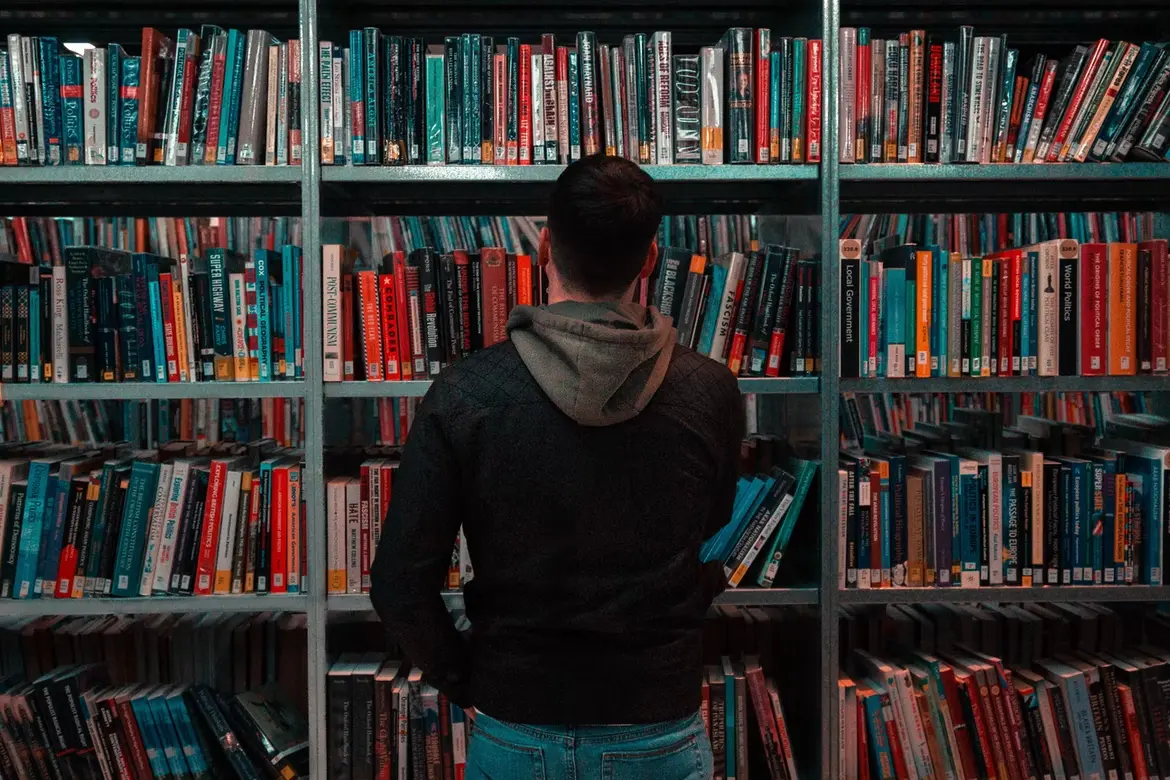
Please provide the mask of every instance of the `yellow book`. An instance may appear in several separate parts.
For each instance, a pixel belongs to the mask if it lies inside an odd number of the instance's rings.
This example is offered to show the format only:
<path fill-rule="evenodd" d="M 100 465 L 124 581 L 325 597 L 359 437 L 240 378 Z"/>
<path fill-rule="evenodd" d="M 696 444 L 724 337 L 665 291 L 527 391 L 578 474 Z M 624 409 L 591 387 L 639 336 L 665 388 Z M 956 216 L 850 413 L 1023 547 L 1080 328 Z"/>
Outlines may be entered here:
<path fill-rule="evenodd" d="M 172 285 L 172 296 L 175 325 L 175 347 L 179 377 L 181 382 L 193 381 L 194 377 L 189 376 L 187 359 L 188 353 L 188 337 L 184 301 L 180 284 L 177 279 Z"/>
<path fill-rule="evenodd" d="M 930 339 L 932 306 L 932 273 L 933 253 L 929 251 L 917 251 L 916 256 L 917 265 L 916 280 L 916 320 L 915 324 L 916 346 L 915 375 L 919 377 L 931 377 Z"/>

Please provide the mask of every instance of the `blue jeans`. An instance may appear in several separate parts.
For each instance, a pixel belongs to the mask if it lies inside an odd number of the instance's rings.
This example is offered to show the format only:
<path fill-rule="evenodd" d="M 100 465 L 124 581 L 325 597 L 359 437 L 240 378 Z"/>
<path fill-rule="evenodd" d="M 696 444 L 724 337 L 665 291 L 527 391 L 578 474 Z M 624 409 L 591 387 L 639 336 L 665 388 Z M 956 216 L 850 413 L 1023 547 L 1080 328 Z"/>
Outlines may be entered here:
<path fill-rule="evenodd" d="M 465 780 L 710 780 L 713 772 L 713 759 L 704 723 L 698 714 L 677 721 L 631 726 L 585 726 L 581 727 L 533 726 L 503 722 L 481 713 L 475 719 L 469 749 Z"/>

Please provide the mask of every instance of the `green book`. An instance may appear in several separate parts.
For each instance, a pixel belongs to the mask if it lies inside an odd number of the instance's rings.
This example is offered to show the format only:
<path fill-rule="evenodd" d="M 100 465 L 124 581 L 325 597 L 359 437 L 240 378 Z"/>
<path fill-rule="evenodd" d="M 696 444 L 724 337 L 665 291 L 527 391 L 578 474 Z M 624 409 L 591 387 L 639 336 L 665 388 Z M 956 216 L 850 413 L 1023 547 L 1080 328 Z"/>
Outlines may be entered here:
<path fill-rule="evenodd" d="M 807 38 L 793 38 L 792 43 L 792 99 L 790 135 L 791 139 L 791 162 L 803 162 L 807 152 L 806 147 L 807 139 L 804 126 L 805 122 L 806 64 Z"/>
<path fill-rule="evenodd" d="M 150 512 L 157 487 L 159 464 L 135 460 L 132 466 L 129 486 L 124 507 L 111 593 L 115 596 L 138 596 Z"/>
<path fill-rule="evenodd" d="M 762 566 L 757 577 L 757 583 L 760 587 L 767 588 L 771 587 L 777 575 L 780 561 L 785 551 L 818 468 L 818 463 L 794 458 L 786 458 L 782 466 L 796 476 L 796 483 L 792 502 L 787 510 L 778 531 L 773 537 L 764 557 Z"/>
<path fill-rule="evenodd" d="M 426 98 L 425 111 L 426 133 L 426 164 L 431 165 L 441 165 L 446 163 L 445 110 L 445 93 L 446 89 L 445 72 L 445 58 L 443 54 L 427 54 L 426 59 Z"/>

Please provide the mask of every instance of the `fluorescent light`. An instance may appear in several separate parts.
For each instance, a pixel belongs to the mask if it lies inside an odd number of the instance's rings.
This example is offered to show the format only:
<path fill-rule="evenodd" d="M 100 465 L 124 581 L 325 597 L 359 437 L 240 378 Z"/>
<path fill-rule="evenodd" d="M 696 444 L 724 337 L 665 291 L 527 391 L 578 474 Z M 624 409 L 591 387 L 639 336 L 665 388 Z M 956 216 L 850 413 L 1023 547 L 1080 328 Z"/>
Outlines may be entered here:
<path fill-rule="evenodd" d="M 79 56 L 84 56 L 85 52 L 94 48 L 94 45 L 89 43 L 68 42 L 64 44 L 65 48 Z"/>

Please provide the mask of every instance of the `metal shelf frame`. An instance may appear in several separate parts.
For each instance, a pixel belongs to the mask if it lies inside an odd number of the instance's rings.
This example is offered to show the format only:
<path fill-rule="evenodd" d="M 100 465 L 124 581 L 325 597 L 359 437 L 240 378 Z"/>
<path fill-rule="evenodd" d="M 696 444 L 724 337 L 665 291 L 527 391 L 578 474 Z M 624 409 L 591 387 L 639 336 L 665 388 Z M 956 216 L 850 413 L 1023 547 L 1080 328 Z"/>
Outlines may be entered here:
<path fill-rule="evenodd" d="M 1 601 L 0 615 L 72 615 L 291 610 L 306 612 L 308 631 L 308 692 L 312 775 L 326 777 L 326 628 L 330 614 L 369 612 L 368 596 L 328 596 L 325 581 L 327 567 L 323 435 L 328 398 L 423 397 L 430 382 L 324 383 L 321 368 L 321 228 L 325 215 L 407 213 L 515 213 L 538 202 L 562 170 L 559 166 L 322 167 L 318 159 L 318 13 L 333 8 L 324 0 L 263 0 L 296 7 L 301 50 L 304 163 L 299 167 L 252 166 L 0 168 L 0 212 L 33 213 L 151 213 L 299 213 L 303 221 L 306 380 L 293 383 L 250 383 L 78 385 L 8 384 L 0 387 L 0 397 L 9 400 L 42 400 L 285 397 L 304 398 L 306 415 L 305 494 L 308 510 L 306 542 L 312 579 L 308 595 L 173 598 Z M 648 166 L 649 174 L 660 182 L 670 210 L 682 213 L 699 208 L 709 213 L 754 210 L 820 214 L 824 268 L 821 310 L 822 376 L 739 380 L 745 394 L 820 394 L 822 464 L 819 581 L 799 588 L 730 590 L 718 598 L 720 605 L 817 607 L 819 623 L 819 657 L 820 708 L 816 766 L 803 767 L 807 776 L 839 777 L 837 716 L 838 608 L 843 605 L 989 601 L 1170 601 L 1170 587 L 1100 587 L 838 590 L 837 473 L 838 405 L 841 392 L 1010 392 L 1052 390 L 1170 390 L 1170 381 L 1160 377 L 1090 377 L 878 380 L 838 379 L 839 310 L 836 236 L 840 211 L 946 210 L 971 211 L 999 198 L 1034 203 L 1135 204 L 1156 209 L 1167 201 L 1170 164 L 1144 163 L 1064 165 L 839 165 L 837 158 L 838 35 L 842 0 L 792 0 L 819 28 L 822 41 L 822 164 L 792 166 Z M 645 4 L 627 0 L 586 0 L 590 9 L 633 19 Z M 457 0 L 463 6 L 505 15 L 533 1 Z M 707 13 L 720 4 L 675 0 L 689 12 Z M 163 24 L 167 11 L 139 10 L 143 23 Z M 738 0 L 731 5 L 745 9 L 773 9 L 767 0 Z M 461 592 L 444 594 L 449 607 L 462 607 Z M 930 7 L 945 7 L 950 0 L 923 0 Z M 405 6 L 431 6 L 421 0 L 404 0 Z M 723 27 L 738 21 L 724 14 Z"/>

